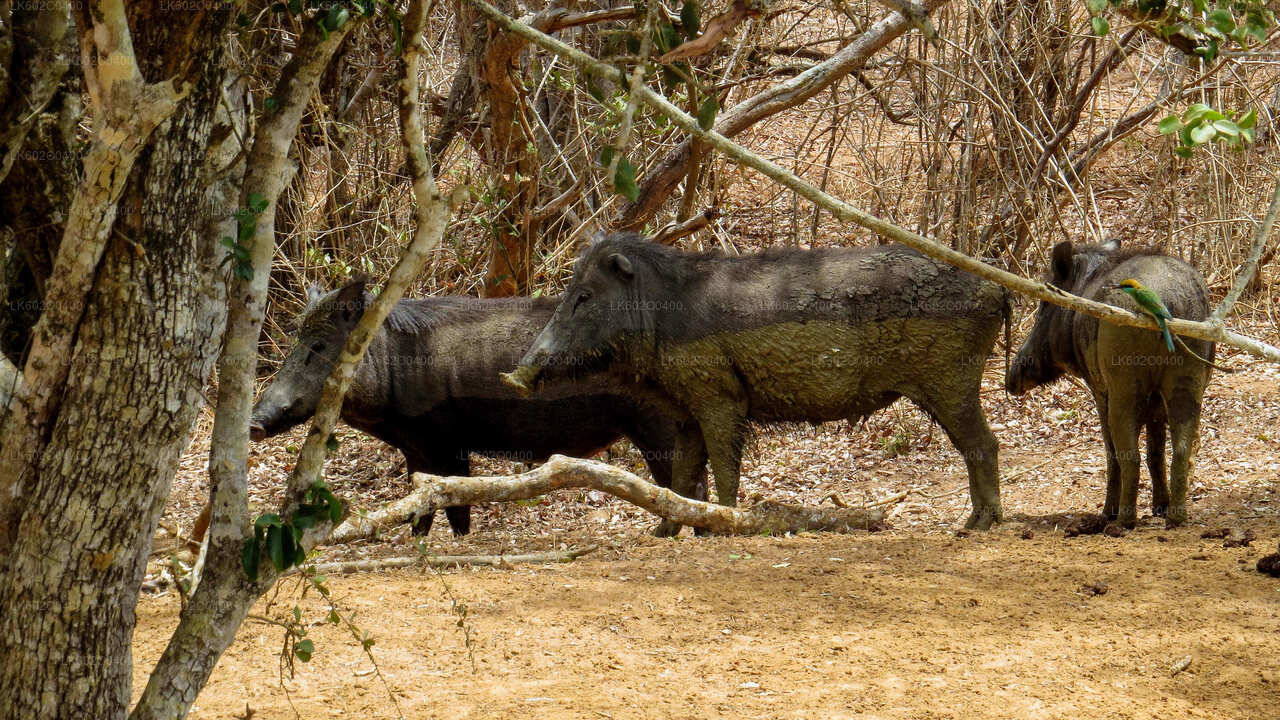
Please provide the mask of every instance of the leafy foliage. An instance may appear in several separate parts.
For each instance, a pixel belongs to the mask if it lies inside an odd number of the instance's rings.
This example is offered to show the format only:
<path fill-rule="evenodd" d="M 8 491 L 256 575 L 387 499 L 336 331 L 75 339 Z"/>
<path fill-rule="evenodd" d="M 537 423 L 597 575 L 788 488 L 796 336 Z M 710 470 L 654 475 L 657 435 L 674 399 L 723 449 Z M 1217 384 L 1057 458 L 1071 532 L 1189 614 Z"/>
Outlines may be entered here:
<path fill-rule="evenodd" d="M 306 552 L 302 545 L 303 533 L 320 522 L 338 523 L 343 515 L 343 504 L 322 481 L 316 480 L 307 491 L 301 504 L 286 520 L 275 514 L 262 514 L 254 521 L 254 536 L 245 540 L 242 555 L 242 565 L 247 577 L 251 580 L 257 581 L 261 564 L 261 558 L 265 554 L 278 573 L 306 561 Z"/>
<path fill-rule="evenodd" d="M 1256 111 L 1252 109 L 1237 119 L 1233 119 L 1203 103 L 1197 103 L 1188 108 L 1181 116 L 1170 114 L 1161 121 L 1158 127 L 1161 133 L 1167 135 L 1175 135 L 1180 143 L 1174 150 L 1180 157 L 1191 158 L 1194 147 L 1215 142 L 1222 142 L 1236 149 L 1242 149 L 1244 144 L 1253 142 L 1257 117 Z"/>

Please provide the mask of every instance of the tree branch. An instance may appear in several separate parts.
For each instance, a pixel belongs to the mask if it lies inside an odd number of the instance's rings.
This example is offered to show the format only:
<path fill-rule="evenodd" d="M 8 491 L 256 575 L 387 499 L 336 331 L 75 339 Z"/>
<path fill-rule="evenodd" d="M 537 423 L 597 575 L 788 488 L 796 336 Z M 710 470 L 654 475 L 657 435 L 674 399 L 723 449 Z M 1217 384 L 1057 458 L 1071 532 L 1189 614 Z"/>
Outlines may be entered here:
<path fill-rule="evenodd" d="M 912 22 L 900 12 L 895 12 L 878 22 L 828 59 L 783 82 L 773 86 L 735 105 L 722 113 L 715 123 L 713 131 L 724 137 L 733 137 L 765 118 L 802 103 L 852 72 L 862 68 L 870 57 L 913 26 Z M 639 200 L 624 206 L 615 224 L 618 228 L 635 229 L 647 224 L 687 172 L 687 165 L 691 157 L 692 138 L 687 138 L 672 150 L 644 176 Z M 946 4 L 951 0 L 929 0 L 924 7 L 928 13 Z"/>
<path fill-rule="evenodd" d="M 703 132 L 696 120 L 647 87 L 643 86 L 638 90 L 642 100 L 690 134 L 714 147 L 738 163 L 751 167 L 830 212 L 839 219 L 854 223 L 884 237 L 900 242 L 925 254 L 1028 296 L 1049 302 L 1116 324 L 1159 330 L 1155 321 L 1150 317 L 1067 293 L 1057 288 L 1007 272 L 869 214 L 819 190 L 790 172 L 734 143 L 715 130 Z M 622 73 L 612 66 L 601 63 L 588 55 L 499 12 L 483 0 L 467 0 L 496 22 L 512 32 L 524 35 L 544 48 L 584 68 L 616 82 L 622 82 Z M 1227 344 L 1267 360 L 1280 363 L 1280 349 L 1225 329 L 1221 322 L 1196 322 L 1174 318 L 1167 323 L 1170 330 L 1181 335 Z"/>
<path fill-rule="evenodd" d="M 1221 322 L 1226 316 L 1244 292 L 1258 269 L 1262 255 L 1280 210 L 1280 174 L 1276 174 L 1276 186 L 1271 203 L 1262 223 L 1256 230 L 1254 241 L 1244 265 L 1225 298 L 1211 314 L 1211 319 Z"/>
<path fill-rule="evenodd" d="M 611 494 L 676 523 L 707 529 L 719 534 L 747 535 L 809 531 L 847 532 L 876 529 L 883 523 L 883 511 L 875 510 L 791 506 L 766 501 L 749 508 L 736 508 L 687 498 L 605 463 L 555 455 L 542 466 L 516 476 L 470 477 L 441 477 L 417 473 L 412 477 L 417 488 L 407 496 L 363 517 L 350 517 L 330 535 L 330 542 L 339 543 L 365 537 L 444 507 L 530 499 L 561 489 L 594 489 Z"/>

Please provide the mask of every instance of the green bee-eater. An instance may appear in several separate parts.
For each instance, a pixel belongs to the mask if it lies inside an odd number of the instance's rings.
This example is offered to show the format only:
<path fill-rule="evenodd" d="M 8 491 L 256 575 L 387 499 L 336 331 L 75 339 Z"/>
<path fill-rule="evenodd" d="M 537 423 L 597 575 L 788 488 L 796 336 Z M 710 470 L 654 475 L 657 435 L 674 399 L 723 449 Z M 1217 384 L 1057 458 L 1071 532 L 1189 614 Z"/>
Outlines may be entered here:
<path fill-rule="evenodd" d="M 1173 317 L 1157 293 L 1145 287 L 1135 279 L 1129 277 L 1112 288 L 1122 290 L 1135 300 L 1144 311 L 1155 318 L 1163 335 L 1168 351 L 1173 352 L 1174 348 L 1173 338 L 1165 321 Z"/>

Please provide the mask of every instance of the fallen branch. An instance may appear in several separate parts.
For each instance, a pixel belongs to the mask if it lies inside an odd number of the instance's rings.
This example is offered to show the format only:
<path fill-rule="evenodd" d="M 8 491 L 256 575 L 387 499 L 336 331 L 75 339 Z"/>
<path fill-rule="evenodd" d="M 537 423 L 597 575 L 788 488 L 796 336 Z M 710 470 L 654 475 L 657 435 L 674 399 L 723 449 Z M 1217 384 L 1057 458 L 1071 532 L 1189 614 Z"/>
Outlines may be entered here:
<path fill-rule="evenodd" d="M 319 563 L 312 565 L 309 569 L 325 574 L 345 574 L 421 566 L 444 569 L 452 567 L 473 566 L 505 567 L 517 564 L 567 563 L 597 550 L 598 545 L 591 545 L 576 550 L 506 555 L 424 555 Z M 299 572 L 299 568 L 294 568 L 288 574 Z"/>
<path fill-rule="evenodd" d="M 664 518 L 683 525 L 708 529 L 717 534 L 740 535 L 810 531 L 846 532 L 876 529 L 883 521 L 883 512 L 863 509 L 833 509 L 785 505 L 767 501 L 748 508 L 733 508 L 686 498 L 605 463 L 555 455 L 543 465 L 521 475 L 489 477 L 441 477 L 418 473 L 413 476 L 416 489 L 404 498 L 363 517 L 350 517 L 331 534 L 328 543 L 338 543 L 366 537 L 445 507 L 531 499 L 556 490 L 575 488 L 599 490 L 616 496 Z"/>

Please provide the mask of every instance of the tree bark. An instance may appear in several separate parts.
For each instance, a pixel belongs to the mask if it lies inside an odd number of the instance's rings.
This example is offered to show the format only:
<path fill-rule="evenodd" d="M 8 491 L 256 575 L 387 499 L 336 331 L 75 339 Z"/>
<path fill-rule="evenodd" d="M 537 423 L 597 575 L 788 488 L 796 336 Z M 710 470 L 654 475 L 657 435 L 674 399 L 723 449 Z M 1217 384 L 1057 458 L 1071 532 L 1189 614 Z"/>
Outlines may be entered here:
<path fill-rule="evenodd" d="M 130 10 L 147 13 L 151 31 L 135 51 L 141 61 L 179 51 L 187 63 L 163 76 L 185 86 L 185 97 L 148 139 L 121 105 L 133 99 L 118 89 L 141 79 L 119 1 L 93 6 L 94 33 L 81 26 L 85 55 L 98 58 L 92 82 L 99 104 L 95 157 L 85 167 L 111 168 L 108 175 L 88 170 L 59 255 L 83 248 L 67 258 L 68 274 L 52 277 L 65 288 L 59 309 L 47 305 L 43 347 L 61 349 L 58 358 L 32 351 L 23 388 L 34 383 L 48 394 L 22 394 L 42 402 L 39 433 L 29 425 L 5 431 L 6 483 L 16 483 L 0 566 L 0 718 L 124 718 L 131 694 L 131 644 L 136 602 L 152 537 L 181 451 L 188 439 L 214 355 L 221 310 L 217 301 L 215 248 L 202 231 L 209 213 L 204 162 L 211 116 L 219 99 L 222 34 L 234 6 L 213 4 L 201 8 L 136 5 Z M 105 184 L 96 196 L 90 184 L 97 177 Z"/>

